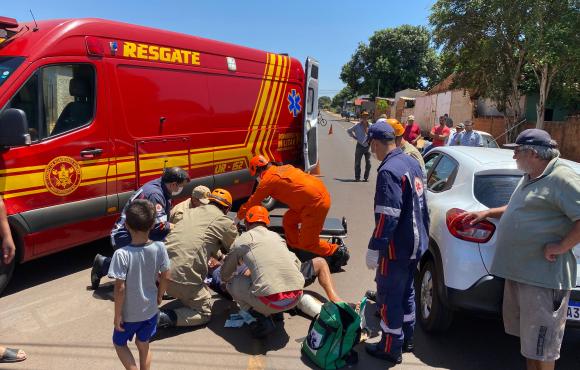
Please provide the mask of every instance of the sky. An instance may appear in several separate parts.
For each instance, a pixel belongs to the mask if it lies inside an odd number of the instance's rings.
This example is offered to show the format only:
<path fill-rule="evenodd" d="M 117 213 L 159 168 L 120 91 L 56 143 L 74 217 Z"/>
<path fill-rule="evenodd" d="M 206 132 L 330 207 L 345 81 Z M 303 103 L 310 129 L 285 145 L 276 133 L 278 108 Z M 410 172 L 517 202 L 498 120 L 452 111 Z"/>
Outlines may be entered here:
<path fill-rule="evenodd" d="M 369 37 L 377 30 L 406 24 L 415 25 L 427 25 L 429 12 L 435 0 L 369 0 L 365 1 L 293 0 L 286 1 L 246 0 L 231 1 L 219 0 L 203 1 L 187 0 L 115 0 L 23 0 L 3 1 L 0 16 L 12 17 L 22 22 L 31 20 L 30 8 L 37 20 L 92 17 L 114 20 L 173 31 L 232 43 L 273 52 L 286 53 L 304 62 L 309 55 L 320 62 L 319 96 L 333 96 L 345 86 L 339 78 L 342 65 L 348 62 L 359 42 L 367 42 Z"/>

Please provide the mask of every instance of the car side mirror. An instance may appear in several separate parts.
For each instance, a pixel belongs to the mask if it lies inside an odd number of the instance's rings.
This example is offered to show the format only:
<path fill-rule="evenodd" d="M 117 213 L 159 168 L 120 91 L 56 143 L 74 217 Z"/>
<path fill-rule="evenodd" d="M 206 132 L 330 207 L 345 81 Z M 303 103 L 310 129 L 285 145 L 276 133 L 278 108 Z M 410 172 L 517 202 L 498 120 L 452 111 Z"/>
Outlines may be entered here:
<path fill-rule="evenodd" d="M 28 125 L 26 115 L 24 111 L 19 109 L 9 108 L 0 113 L 0 146 L 5 147 L 12 147 L 26 145 L 31 145 L 31 138 L 28 129 Z"/>

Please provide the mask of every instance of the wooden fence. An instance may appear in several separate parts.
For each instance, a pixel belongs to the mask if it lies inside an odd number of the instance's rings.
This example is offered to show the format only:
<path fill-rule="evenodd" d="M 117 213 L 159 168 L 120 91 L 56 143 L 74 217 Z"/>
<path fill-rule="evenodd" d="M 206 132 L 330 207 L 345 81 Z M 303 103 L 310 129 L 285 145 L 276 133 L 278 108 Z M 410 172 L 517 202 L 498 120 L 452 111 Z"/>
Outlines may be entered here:
<path fill-rule="evenodd" d="M 580 116 L 572 116 L 566 121 L 559 121 L 545 122 L 544 128 L 558 144 L 562 157 L 573 161 L 580 162 Z M 506 135 L 503 135 L 506 129 L 505 121 L 503 117 L 478 117 L 473 120 L 475 129 L 490 133 L 494 138 L 498 138 L 497 142 L 501 145 L 506 143 Z M 517 134 L 525 129 L 535 127 L 535 122 L 527 122 L 516 128 Z"/>

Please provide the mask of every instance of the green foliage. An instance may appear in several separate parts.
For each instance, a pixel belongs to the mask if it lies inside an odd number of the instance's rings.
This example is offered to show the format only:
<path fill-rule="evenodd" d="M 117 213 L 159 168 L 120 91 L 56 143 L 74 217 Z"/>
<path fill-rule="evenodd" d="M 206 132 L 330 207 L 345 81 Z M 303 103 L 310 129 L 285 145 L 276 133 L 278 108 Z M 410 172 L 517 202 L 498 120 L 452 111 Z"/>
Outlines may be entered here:
<path fill-rule="evenodd" d="M 345 86 L 340 92 L 333 97 L 332 102 L 332 106 L 338 108 L 342 107 L 344 102 L 349 100 L 353 98 L 355 94 L 351 89 L 349 86 Z"/>
<path fill-rule="evenodd" d="M 319 108 L 322 109 L 329 109 L 331 105 L 331 98 L 327 96 L 320 96 L 318 100 Z"/>
<path fill-rule="evenodd" d="M 376 103 L 376 112 L 379 114 L 385 113 L 387 110 L 389 106 L 386 100 L 377 100 Z"/>
<path fill-rule="evenodd" d="M 430 35 L 426 27 L 405 25 L 396 28 L 389 28 L 377 31 L 369 39 L 368 44 L 360 43 L 352 56 L 350 61 L 342 67 L 340 78 L 351 90 L 361 94 L 370 94 L 376 97 L 377 91 L 379 96 L 393 96 L 396 92 L 406 88 L 421 89 L 427 89 L 440 81 L 440 64 L 437 54 L 430 44 Z"/>

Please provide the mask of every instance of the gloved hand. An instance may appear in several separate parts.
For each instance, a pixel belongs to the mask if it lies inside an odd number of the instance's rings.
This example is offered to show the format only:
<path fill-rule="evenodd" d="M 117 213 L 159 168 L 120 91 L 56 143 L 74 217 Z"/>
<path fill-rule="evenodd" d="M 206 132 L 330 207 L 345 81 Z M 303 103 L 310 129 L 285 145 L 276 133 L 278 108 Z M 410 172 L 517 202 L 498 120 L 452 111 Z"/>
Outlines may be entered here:
<path fill-rule="evenodd" d="M 380 251 L 376 250 L 367 249 L 366 258 L 366 264 L 369 270 L 374 270 L 378 267 L 379 257 L 379 252 Z"/>

